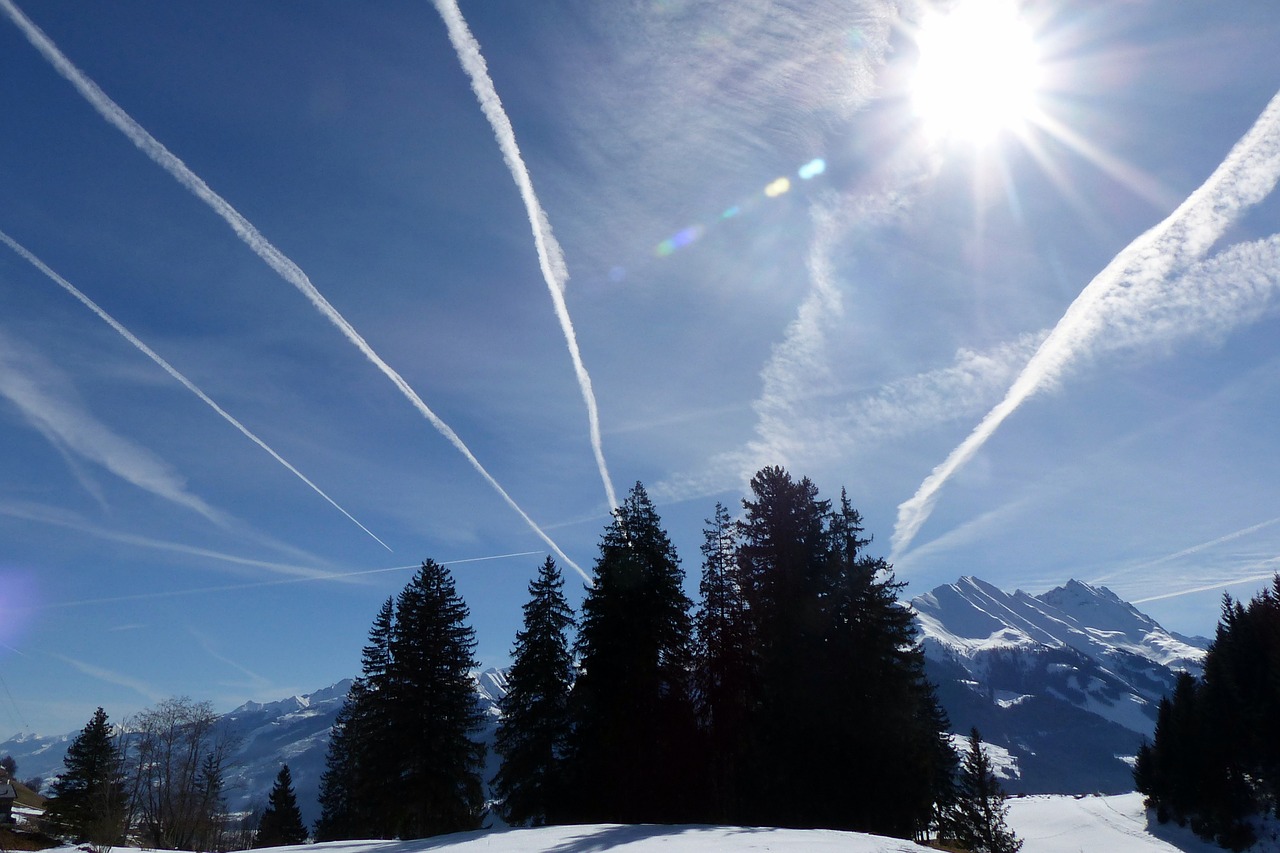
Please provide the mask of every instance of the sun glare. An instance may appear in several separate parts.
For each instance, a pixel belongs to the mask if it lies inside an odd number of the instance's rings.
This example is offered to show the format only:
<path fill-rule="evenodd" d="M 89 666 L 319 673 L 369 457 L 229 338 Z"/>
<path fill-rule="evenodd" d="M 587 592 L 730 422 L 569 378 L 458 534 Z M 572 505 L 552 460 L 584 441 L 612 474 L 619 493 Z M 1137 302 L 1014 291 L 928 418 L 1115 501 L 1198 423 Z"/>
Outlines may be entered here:
<path fill-rule="evenodd" d="M 931 135 L 963 139 L 980 145 L 1004 132 L 1020 130 L 1035 110 L 1041 75 L 1034 35 L 1030 26 L 1021 18 L 1015 0 L 962 0 L 945 13 L 934 15 L 923 21 L 916 37 L 919 58 L 912 87 L 912 98 L 916 115 Z"/>

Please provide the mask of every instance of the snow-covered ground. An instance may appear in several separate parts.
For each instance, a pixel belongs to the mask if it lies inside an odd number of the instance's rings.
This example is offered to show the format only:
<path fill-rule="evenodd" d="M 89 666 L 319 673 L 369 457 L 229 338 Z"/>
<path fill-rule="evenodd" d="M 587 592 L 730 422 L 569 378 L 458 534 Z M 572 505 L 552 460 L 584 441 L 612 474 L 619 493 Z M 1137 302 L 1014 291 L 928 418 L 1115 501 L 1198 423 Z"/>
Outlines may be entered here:
<path fill-rule="evenodd" d="M 1024 840 L 1023 853 L 1112 853 L 1223 853 L 1223 848 L 1199 839 L 1189 830 L 1171 824 L 1150 829 L 1140 793 L 1122 795 L 1077 797 L 1057 795 L 1031 796 L 1009 799 L 1009 826 Z M 1259 847 L 1256 853 L 1274 849 Z"/>
<path fill-rule="evenodd" d="M 794 830 L 703 826 L 597 825 L 479 831 L 413 841 L 354 841 L 276 848 L 295 853 L 536 853 L 728 853 L 767 851 L 778 853 L 922 853 L 926 849 L 908 841 L 861 834 L 819 830 Z M 1033 796 L 1010 799 L 1009 824 L 1024 841 L 1023 853 L 1220 853 L 1223 849 L 1198 839 L 1190 831 L 1172 826 L 1149 829 L 1139 793 L 1114 796 Z M 1280 846 L 1273 838 L 1255 847 L 1253 853 L 1278 853 Z M 81 853 L 74 848 L 64 848 L 52 853 Z M 115 848 L 114 853 L 136 853 L 126 848 Z"/>

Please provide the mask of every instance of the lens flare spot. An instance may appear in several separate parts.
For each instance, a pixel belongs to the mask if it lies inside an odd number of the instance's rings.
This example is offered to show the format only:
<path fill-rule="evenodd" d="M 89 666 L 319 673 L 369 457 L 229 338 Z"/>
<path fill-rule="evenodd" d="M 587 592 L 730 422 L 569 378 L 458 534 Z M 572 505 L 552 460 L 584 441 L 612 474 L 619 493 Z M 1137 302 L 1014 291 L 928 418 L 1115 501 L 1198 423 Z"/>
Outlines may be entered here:
<path fill-rule="evenodd" d="M 10 570 L 0 570 L 0 643 L 7 645 L 16 644 L 27 629 L 35 610 L 39 605 L 36 585 L 26 572 Z"/>
<path fill-rule="evenodd" d="M 788 192 L 791 187 L 791 183 L 789 179 L 785 177 L 780 177 L 766 186 L 764 192 L 767 197 L 772 198 L 778 197 Z"/>
<path fill-rule="evenodd" d="M 659 257 L 666 257 L 678 250 L 686 247 L 697 241 L 705 233 L 705 228 L 701 225 L 694 225 L 686 228 L 659 243 L 655 251 Z"/>
<path fill-rule="evenodd" d="M 803 180 L 809 180 L 824 173 L 826 169 L 826 162 L 821 158 L 815 158 L 799 168 L 798 173 L 799 178 Z"/>
<path fill-rule="evenodd" d="M 702 236 L 704 229 L 699 225 L 694 225 L 684 229 L 676 234 L 673 239 L 676 248 L 683 248 L 695 242 Z"/>

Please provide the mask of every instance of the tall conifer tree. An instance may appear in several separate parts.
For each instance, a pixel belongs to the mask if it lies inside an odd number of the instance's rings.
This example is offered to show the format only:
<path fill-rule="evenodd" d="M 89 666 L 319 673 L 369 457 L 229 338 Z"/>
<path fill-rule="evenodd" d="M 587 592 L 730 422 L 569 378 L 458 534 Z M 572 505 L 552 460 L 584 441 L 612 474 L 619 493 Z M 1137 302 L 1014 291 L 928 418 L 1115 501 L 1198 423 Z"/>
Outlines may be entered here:
<path fill-rule="evenodd" d="M 971 732 L 961 770 L 957 796 L 944 824 L 944 833 L 947 838 L 958 842 L 963 849 L 977 853 L 1018 853 L 1023 843 L 1006 824 L 1008 808 L 1005 802 L 1005 795 L 995 776 L 978 731 L 975 727 Z"/>
<path fill-rule="evenodd" d="M 123 836 L 125 817 L 124 769 L 123 758 L 117 746 L 114 729 L 103 709 L 99 707 L 86 725 L 70 744 L 64 758 L 65 771 L 57 776 L 51 787 L 52 798 L 47 811 L 47 818 L 60 834 L 65 834 L 77 842 L 87 841 L 94 844 L 111 845 Z"/>
<path fill-rule="evenodd" d="M 593 586 L 588 589 L 577 646 L 581 670 L 571 697 L 573 728 L 570 747 L 571 789 L 563 819 L 579 822 L 677 822 L 696 812 L 693 747 L 696 730 L 690 693 L 691 640 L 690 603 L 683 591 L 683 573 L 676 553 L 643 486 L 638 482 L 615 513 L 601 541 Z"/>
<path fill-rule="evenodd" d="M 319 792 L 321 811 L 315 830 L 317 840 L 326 841 L 365 837 L 385 837 L 393 833 L 386 812 L 379 804 L 390 794 L 397 770 L 395 763 L 396 747 L 385 737 L 390 721 L 388 708 L 393 692 L 390 671 L 392 657 L 391 631 L 394 620 L 394 599 L 390 597 L 384 601 L 370 629 L 368 641 L 362 650 L 362 674 L 353 683 L 333 725 Z"/>
<path fill-rule="evenodd" d="M 834 594 L 830 700 L 839 713 L 831 722 L 833 738 L 832 778 L 824 785 L 836 799 L 853 803 L 846 816 L 850 827 L 906 837 L 926 830 L 934 815 L 934 806 L 945 807 L 951 796 L 956 759 L 948 737 L 949 723 L 925 674 L 925 661 L 912 612 L 899 601 L 903 583 L 896 581 L 889 563 L 865 552 L 873 537 L 864 534 L 861 516 L 843 492 L 828 522 Z M 858 763 L 882 769 L 875 776 L 845 773 L 841 768 Z"/>
<path fill-rule="evenodd" d="M 785 826 L 822 826 L 825 813 L 821 789 L 812 783 L 813 774 L 827 763 L 826 690 L 831 673 L 827 644 L 830 634 L 832 589 L 825 521 L 831 505 L 818 497 L 818 488 L 807 478 L 796 481 L 781 467 L 765 467 L 751 479 L 752 497 L 743 500 L 744 515 L 739 524 L 738 562 L 749 614 L 753 668 L 751 689 L 750 766 L 740 777 L 749 788 L 743 794 L 750 821 Z"/>
<path fill-rule="evenodd" d="M 1280 810 L 1280 746 L 1275 735 L 1275 721 L 1280 718 L 1280 577 L 1278 573 L 1270 586 L 1245 605 L 1225 595 L 1216 634 L 1206 656 L 1202 681 L 1182 673 L 1171 696 L 1159 706 L 1154 742 L 1139 752 L 1134 779 L 1161 821 L 1171 819 L 1190 824 L 1196 832 L 1234 849 L 1243 849 L 1253 842 L 1252 816 Z"/>
<path fill-rule="evenodd" d="M 486 747 L 477 738 L 484 719 L 478 705 L 472 670 L 479 665 L 473 656 L 476 643 L 473 629 L 467 624 L 469 613 L 446 567 L 429 559 L 396 599 L 396 616 L 391 635 L 393 699 L 390 720 L 391 741 L 402 753 L 392 806 L 397 813 L 395 823 L 397 837 L 414 838 L 478 828 L 484 811 L 481 769 Z"/>
<path fill-rule="evenodd" d="M 723 823 L 741 820 L 740 775 L 745 755 L 744 748 L 750 704 L 751 660 L 748 616 L 737 558 L 737 528 L 724 504 L 717 503 L 712 517 L 705 521 L 702 575 L 699 588 L 700 601 L 695 617 L 694 696 L 706 759 L 710 819 Z"/>
<path fill-rule="evenodd" d="M 354 683 L 331 734 L 329 753 L 320 793 L 322 812 L 316 831 L 321 840 L 361 837 L 413 838 L 477 828 L 484 812 L 480 770 L 485 746 L 476 738 L 482 722 L 473 678 L 475 637 L 466 621 L 469 614 L 445 566 L 429 559 L 394 601 L 382 605 L 362 656 L 363 676 Z"/>
<path fill-rule="evenodd" d="M 887 562 L 869 556 L 861 519 L 844 492 L 834 511 L 807 477 L 796 482 L 783 468 L 768 467 L 755 474 L 739 528 L 738 569 L 746 600 L 752 659 L 749 769 L 739 777 L 747 781 L 745 820 L 791 826 L 821 826 L 909 837 L 925 830 L 934 817 L 934 804 L 947 793 L 956 760 L 945 739 L 947 721 L 924 674 L 924 661 L 910 612 L 896 600 L 900 589 Z"/>
<path fill-rule="evenodd" d="M 501 768 L 493 781 L 502 817 L 510 824 L 544 825 L 562 796 L 563 765 L 569 732 L 568 700 L 573 681 L 573 664 L 568 635 L 574 624 L 574 616 L 563 594 L 563 578 L 554 561 L 548 556 L 529 588 L 530 599 L 524 606 L 523 630 L 517 633 L 508 680 L 508 690 L 499 703 L 503 716 L 497 730 L 495 748 L 502 756 Z"/>
<path fill-rule="evenodd" d="M 269 795 L 268 804 L 262 815 L 254 843 L 255 847 L 269 847 L 295 845 L 306 842 L 307 832 L 303 823 L 293 787 L 291 775 L 287 763 L 282 765 Z"/>

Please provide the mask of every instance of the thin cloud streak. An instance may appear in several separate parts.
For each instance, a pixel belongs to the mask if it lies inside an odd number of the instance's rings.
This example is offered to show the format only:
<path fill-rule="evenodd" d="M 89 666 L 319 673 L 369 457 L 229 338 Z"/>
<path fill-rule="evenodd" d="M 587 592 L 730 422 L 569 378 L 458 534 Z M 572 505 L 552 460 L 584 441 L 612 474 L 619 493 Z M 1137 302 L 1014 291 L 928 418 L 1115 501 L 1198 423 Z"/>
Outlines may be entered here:
<path fill-rule="evenodd" d="M 243 242 L 282 278 L 303 293 L 319 311 L 389 379 L 411 403 L 455 448 L 499 495 L 556 554 L 590 583 L 590 576 L 564 552 L 516 502 L 484 467 L 457 434 L 431 410 L 405 380 L 380 357 L 346 319 L 322 295 L 298 266 L 271 243 L 243 216 L 112 100 L 71 62 L 46 35 L 9 0 L 0 0 L 0 8 L 23 33 L 28 40 L 63 77 L 68 80 L 103 118 L 123 133 L 137 147 L 222 218 Z"/>
<path fill-rule="evenodd" d="M 1247 583 L 1269 583 L 1276 575 L 1273 573 L 1263 574 L 1180 590 L 1155 596 L 1132 599 L 1131 603 L 1135 605 L 1164 600 L 1199 593 L 1217 590 L 1230 586 L 1235 586 Z M 1280 557 L 1263 564 L 1280 562 Z"/>
<path fill-rule="evenodd" d="M 140 680 L 60 654 L 50 652 L 51 656 L 69 665 L 84 674 L 110 684 L 134 690 L 152 703 L 163 701 L 166 697 L 163 692 Z"/>
<path fill-rule="evenodd" d="M 1270 194 L 1280 176 L 1280 95 L 1276 96 L 1214 172 L 1167 218 L 1129 244 L 1082 291 L 1001 400 L 958 447 L 924 481 L 913 497 L 900 504 L 892 544 L 891 559 L 903 553 L 930 515 L 941 488 L 952 475 L 967 464 L 1004 421 L 1031 396 L 1056 382 L 1079 357 L 1092 351 L 1101 331 L 1108 329 L 1114 314 L 1125 314 L 1132 299 L 1157 301 L 1167 289 L 1170 275 L 1187 268 L 1212 247 L 1238 215 Z"/>
<path fill-rule="evenodd" d="M 100 527 L 69 513 L 40 506 L 12 503 L 0 503 L 0 516 L 66 528 L 112 541 L 158 550 L 210 559 L 248 568 L 261 568 L 306 579 L 322 579 L 331 576 L 332 572 L 311 567 L 253 559 L 181 543 L 149 538 Z"/>
<path fill-rule="evenodd" d="M 30 424 L 57 448 L 64 458 L 73 453 L 98 464 L 111 473 L 145 491 L 196 512 L 221 528 L 230 528 L 230 518 L 187 489 L 183 478 L 155 454 L 117 434 L 97 419 L 78 402 L 71 388 L 60 394 L 54 390 L 64 382 L 54 369 L 37 361 L 33 355 L 20 353 L 0 333 L 0 395 L 14 404 Z M 86 482 L 84 473 L 73 465 L 73 473 L 82 483 Z M 91 488 L 89 492 L 101 501 L 101 492 Z"/>
<path fill-rule="evenodd" d="M 238 671 L 250 679 L 252 683 L 249 687 L 260 689 L 270 686 L 271 681 L 219 652 L 215 646 L 212 638 L 201 632 L 191 628 L 189 632 L 204 652 L 214 659 Z"/>
<path fill-rule="evenodd" d="M 1094 582 L 1103 582 L 1138 571 L 1181 559 L 1250 535 L 1280 523 L 1280 516 L 1232 532 L 1164 556 L 1122 569 L 1096 578 Z"/>
<path fill-rule="evenodd" d="M 161 599 L 254 589 L 329 580 L 347 580 L 360 577 L 419 569 L 421 564 L 408 565 L 346 572 L 337 572 L 265 581 L 146 593 L 130 595 L 49 603 L 41 605 L 39 609 L 60 609 L 90 605 Z M 540 551 L 526 551 L 498 555 L 443 561 L 441 565 L 456 565 L 535 555 Z"/>
<path fill-rule="evenodd" d="M 73 296 L 130 343 L 196 396 L 229 423 L 287 469 L 388 551 L 393 550 L 308 478 L 235 418 L 223 409 L 191 381 L 81 291 L 45 264 L 37 257 L 0 229 L 0 240 L 46 276 Z"/>
<path fill-rule="evenodd" d="M 446 25 L 449 37 L 470 80 L 472 89 L 493 131 L 507 166 L 520 192 L 532 230 L 540 268 L 551 297 L 568 349 L 588 415 L 590 440 L 610 509 L 619 505 L 604 457 L 597 405 L 590 376 L 583 362 L 564 295 L 568 273 L 562 250 L 553 234 L 548 220 L 533 189 L 532 181 L 519 149 L 513 128 L 494 86 L 478 43 L 471 32 L 455 0 L 435 0 L 434 4 Z"/>

